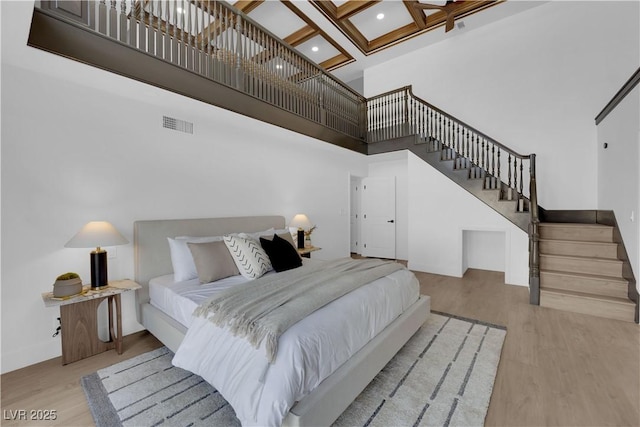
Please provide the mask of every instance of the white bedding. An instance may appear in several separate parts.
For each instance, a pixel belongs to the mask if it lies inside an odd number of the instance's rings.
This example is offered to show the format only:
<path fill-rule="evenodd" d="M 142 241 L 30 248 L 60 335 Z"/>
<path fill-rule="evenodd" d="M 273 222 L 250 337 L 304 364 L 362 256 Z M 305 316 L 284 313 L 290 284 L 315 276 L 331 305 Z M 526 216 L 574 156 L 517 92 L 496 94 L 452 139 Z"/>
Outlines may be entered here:
<path fill-rule="evenodd" d="M 401 270 L 364 286 L 325 306 L 294 325 L 280 337 L 277 356 L 274 364 L 269 364 L 263 348 L 256 350 L 246 340 L 236 337 L 205 319 L 190 317 L 189 312 L 207 297 L 207 293 L 239 283 L 227 279 L 208 285 L 198 285 L 197 280 L 168 285 L 166 277 L 156 279 L 150 286 L 152 304 L 171 315 L 190 329 L 173 359 L 174 365 L 195 373 L 213 385 L 231 405 L 244 426 L 259 425 L 280 425 L 294 403 L 306 395 L 419 298 L 419 283 L 411 271 Z M 170 294 L 180 295 L 170 303 Z"/>
<path fill-rule="evenodd" d="M 239 284 L 244 283 L 250 280 L 240 275 L 231 276 L 217 281 L 205 284 L 201 284 L 197 278 L 184 281 L 176 282 L 172 273 L 154 278 L 149 281 L 150 304 L 159 309 L 186 327 L 190 326 L 193 319 L 192 313 L 200 304 L 217 292 Z M 310 265 L 322 262 L 317 260 L 303 259 L 303 265 Z M 276 274 L 272 271 L 266 274 Z"/>
<path fill-rule="evenodd" d="M 180 282 L 175 282 L 173 274 L 153 278 L 149 283 L 150 304 L 161 310 L 186 327 L 190 326 L 193 319 L 192 313 L 197 307 L 201 303 L 218 291 L 246 282 L 249 280 L 240 275 L 230 277 L 208 284 L 201 285 L 198 278 Z"/>

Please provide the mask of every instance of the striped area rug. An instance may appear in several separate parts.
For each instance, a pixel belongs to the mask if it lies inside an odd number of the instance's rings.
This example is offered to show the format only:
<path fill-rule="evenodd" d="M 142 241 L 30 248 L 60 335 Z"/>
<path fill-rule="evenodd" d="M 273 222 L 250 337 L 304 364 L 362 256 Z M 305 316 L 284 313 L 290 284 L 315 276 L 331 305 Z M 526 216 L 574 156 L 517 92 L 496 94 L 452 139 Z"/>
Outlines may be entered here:
<path fill-rule="evenodd" d="M 337 420 L 334 426 L 483 426 L 506 332 L 505 328 L 432 311 L 427 321 L 420 329 Z M 214 388 L 197 376 L 171 365 L 172 352 L 163 347 L 109 367 L 82 378 L 82 384 L 97 427 L 166 425 L 173 426 L 240 426 L 233 410 Z"/>

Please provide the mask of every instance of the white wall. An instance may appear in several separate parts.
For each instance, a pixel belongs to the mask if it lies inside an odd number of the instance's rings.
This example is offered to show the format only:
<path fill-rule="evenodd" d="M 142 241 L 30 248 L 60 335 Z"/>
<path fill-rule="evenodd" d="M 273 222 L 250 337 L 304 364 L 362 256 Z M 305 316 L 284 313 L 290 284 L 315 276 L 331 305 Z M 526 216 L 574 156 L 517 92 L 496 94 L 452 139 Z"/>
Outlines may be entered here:
<path fill-rule="evenodd" d="M 176 218 L 279 214 L 289 219 L 297 212 L 305 212 L 319 228 L 313 234 L 314 244 L 323 248 L 313 258 L 326 259 L 349 255 L 349 174 L 364 176 L 368 170 L 365 156 L 72 61 L 25 46 L 33 4 L 2 2 L 2 272 L 2 373 L 60 355 L 60 338 L 52 339 L 53 321 L 59 310 L 44 307 L 40 294 L 51 290 L 54 278 L 62 272 L 77 271 L 85 281 L 89 279 L 89 250 L 62 247 L 88 220 L 110 220 L 132 243 L 133 221 L 141 219 Z M 133 277 L 133 243 L 110 251 L 118 256 L 109 260 L 110 279 Z M 125 335 L 141 328 L 135 320 L 133 293 L 123 296 L 123 323 Z M 194 122 L 193 136 L 161 128 L 164 114 Z"/>
<path fill-rule="evenodd" d="M 640 62 L 640 37 L 639 2 L 587 1 L 553 1 L 468 32 L 456 29 L 443 41 L 374 67 L 365 70 L 365 95 L 370 96 L 406 85 L 413 85 L 414 93 L 521 153 L 535 152 L 537 156 L 540 205 L 547 209 L 594 209 L 597 204 L 596 150 L 597 138 L 593 119 L 620 86 L 635 70 Z"/>
<path fill-rule="evenodd" d="M 498 254 L 504 254 L 505 283 L 528 286 L 528 239 L 527 234 L 414 154 L 408 153 L 408 221 L 410 225 L 408 244 L 409 257 L 407 265 L 410 269 L 458 277 L 462 276 L 466 268 L 463 258 L 465 251 L 463 246 L 465 230 L 502 233 L 504 241 L 495 245 L 485 239 L 482 243 L 474 242 L 474 250 L 483 249 Z M 475 257 L 473 265 L 467 265 L 474 268 L 495 269 L 485 259 L 481 265 L 475 262 L 481 258 Z"/>
<path fill-rule="evenodd" d="M 462 270 L 463 274 L 468 268 L 504 272 L 506 265 L 506 253 L 505 249 L 506 243 L 506 235 L 504 231 L 499 229 L 494 230 L 490 229 L 464 229 L 462 239 Z"/>
<path fill-rule="evenodd" d="M 640 174 L 639 170 L 640 156 L 640 85 L 636 87 L 598 126 L 598 209 L 614 211 L 636 279 L 638 287 L 640 285 Z M 606 142 L 607 148 L 603 148 Z"/>

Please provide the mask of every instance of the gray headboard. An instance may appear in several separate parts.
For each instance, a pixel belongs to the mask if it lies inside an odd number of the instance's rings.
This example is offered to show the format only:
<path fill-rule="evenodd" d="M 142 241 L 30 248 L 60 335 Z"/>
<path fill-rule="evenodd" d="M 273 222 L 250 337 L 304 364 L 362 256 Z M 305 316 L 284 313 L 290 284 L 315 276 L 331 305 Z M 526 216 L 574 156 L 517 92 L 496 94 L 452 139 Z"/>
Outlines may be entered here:
<path fill-rule="evenodd" d="M 246 217 L 209 218 L 189 219 L 153 220 L 134 221 L 134 247 L 135 281 L 141 285 L 142 289 L 138 290 L 136 301 L 139 316 L 140 305 L 149 301 L 148 282 L 152 278 L 172 273 L 171 257 L 167 238 L 179 236 L 218 236 L 235 232 L 255 232 L 273 228 L 280 229 L 285 228 L 285 220 L 283 216 L 250 216 Z"/>

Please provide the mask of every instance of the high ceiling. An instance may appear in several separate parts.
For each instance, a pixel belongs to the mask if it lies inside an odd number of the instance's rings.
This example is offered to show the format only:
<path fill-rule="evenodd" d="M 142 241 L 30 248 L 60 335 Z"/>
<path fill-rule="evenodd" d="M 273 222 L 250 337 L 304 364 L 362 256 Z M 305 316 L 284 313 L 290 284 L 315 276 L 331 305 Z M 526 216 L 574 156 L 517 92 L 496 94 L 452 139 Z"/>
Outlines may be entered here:
<path fill-rule="evenodd" d="M 274 34 L 287 42 L 303 54 L 345 81 L 353 80 L 361 76 L 364 68 L 416 49 L 422 46 L 452 37 L 475 26 L 484 25 L 532 6 L 530 2 L 497 0 L 489 1 L 389 0 L 266 0 L 239 0 L 231 3 Z"/>

